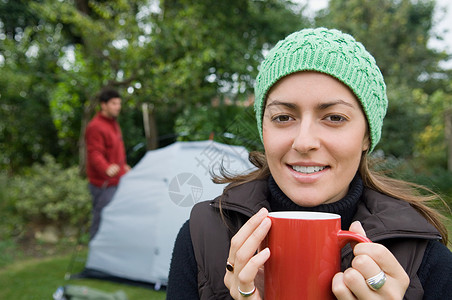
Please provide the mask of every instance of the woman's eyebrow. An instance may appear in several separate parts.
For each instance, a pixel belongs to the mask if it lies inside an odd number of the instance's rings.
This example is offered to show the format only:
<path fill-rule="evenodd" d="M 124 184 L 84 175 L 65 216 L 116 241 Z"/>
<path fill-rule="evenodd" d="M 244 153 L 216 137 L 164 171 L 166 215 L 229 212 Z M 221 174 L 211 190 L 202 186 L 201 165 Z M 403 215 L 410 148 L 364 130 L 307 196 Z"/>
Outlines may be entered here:
<path fill-rule="evenodd" d="M 284 106 L 290 109 L 294 109 L 298 106 L 295 104 L 290 102 L 286 102 L 278 100 L 274 100 L 267 104 L 267 107 L 276 106 Z"/>
<path fill-rule="evenodd" d="M 322 110 L 326 109 L 332 106 L 339 105 L 345 105 L 354 109 L 356 109 L 356 106 L 351 103 L 345 101 L 340 99 L 336 100 L 335 100 L 323 103 L 320 103 L 318 106 L 319 109 Z"/>
<path fill-rule="evenodd" d="M 323 110 L 336 105 L 345 105 L 354 109 L 358 108 L 353 104 L 340 99 L 336 100 L 335 100 L 322 103 L 318 104 L 317 106 L 319 110 Z M 267 107 L 278 106 L 284 106 L 290 109 L 296 109 L 297 105 L 295 103 L 282 101 L 280 100 L 274 100 L 267 104 Z"/>

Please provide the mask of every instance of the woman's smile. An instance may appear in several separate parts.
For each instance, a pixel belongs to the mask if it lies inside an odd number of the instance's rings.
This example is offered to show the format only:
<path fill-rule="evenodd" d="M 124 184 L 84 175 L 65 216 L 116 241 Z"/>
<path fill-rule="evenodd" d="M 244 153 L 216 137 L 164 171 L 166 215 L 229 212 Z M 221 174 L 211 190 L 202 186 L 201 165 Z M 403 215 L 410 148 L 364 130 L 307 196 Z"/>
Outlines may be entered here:
<path fill-rule="evenodd" d="M 292 168 L 294 170 L 297 172 L 304 174 L 311 174 L 318 173 L 328 167 L 324 166 L 301 166 L 293 165 Z"/>

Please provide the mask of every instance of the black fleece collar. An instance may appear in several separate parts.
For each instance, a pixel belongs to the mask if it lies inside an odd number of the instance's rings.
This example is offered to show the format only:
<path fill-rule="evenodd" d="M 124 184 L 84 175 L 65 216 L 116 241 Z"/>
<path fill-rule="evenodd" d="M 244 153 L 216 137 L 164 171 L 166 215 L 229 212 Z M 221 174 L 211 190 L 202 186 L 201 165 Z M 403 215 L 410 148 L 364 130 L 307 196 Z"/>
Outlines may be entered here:
<path fill-rule="evenodd" d="M 348 192 L 346 196 L 340 200 L 336 202 L 328 204 L 323 204 L 313 207 L 307 207 L 299 206 L 286 196 L 279 187 L 271 175 L 268 179 L 268 185 L 271 196 L 270 205 L 272 211 L 305 211 L 324 212 L 338 214 L 341 216 L 342 229 L 347 231 L 356 212 L 359 201 L 363 191 L 363 183 L 359 174 L 356 174 L 354 178 L 350 184 Z"/>

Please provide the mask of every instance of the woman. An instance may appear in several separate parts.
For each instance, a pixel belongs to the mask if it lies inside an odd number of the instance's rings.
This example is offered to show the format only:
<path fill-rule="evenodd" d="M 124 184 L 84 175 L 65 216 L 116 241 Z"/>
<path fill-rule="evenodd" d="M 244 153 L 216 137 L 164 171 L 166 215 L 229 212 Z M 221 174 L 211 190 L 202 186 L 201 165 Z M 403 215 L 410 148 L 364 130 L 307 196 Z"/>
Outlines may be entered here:
<path fill-rule="evenodd" d="M 261 66 L 255 87 L 255 107 L 258 126 L 266 154 L 252 153 L 249 159 L 259 168 L 250 174 L 239 176 L 226 176 L 218 182 L 230 182 L 223 195 L 212 201 L 198 203 L 193 209 L 189 221 L 182 227 L 175 244 L 170 270 L 167 299 L 263 299 L 263 265 L 272 253 L 267 249 L 258 251 L 272 224 L 267 217 L 268 211 L 298 210 L 319 211 L 341 214 L 342 227 L 369 237 L 375 243 L 360 243 L 352 249 L 348 245 L 342 252 L 341 272 L 335 275 L 332 282 L 332 291 L 338 299 L 448 299 L 448 289 L 452 284 L 452 254 L 447 248 L 447 232 L 438 215 L 423 203 L 435 197 L 418 196 L 416 186 L 375 174 L 369 169 L 368 157 L 380 139 L 383 120 L 387 107 L 386 87 L 382 76 L 372 56 L 350 36 L 339 31 L 319 28 L 301 30 L 290 35 L 271 50 Z"/>

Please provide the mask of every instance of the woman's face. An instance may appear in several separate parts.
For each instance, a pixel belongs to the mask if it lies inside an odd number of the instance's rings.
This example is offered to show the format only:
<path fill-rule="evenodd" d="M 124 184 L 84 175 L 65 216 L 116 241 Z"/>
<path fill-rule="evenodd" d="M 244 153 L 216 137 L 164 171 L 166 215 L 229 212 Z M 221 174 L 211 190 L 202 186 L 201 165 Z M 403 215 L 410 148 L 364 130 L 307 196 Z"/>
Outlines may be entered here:
<path fill-rule="evenodd" d="M 360 105 L 356 98 L 349 88 L 336 79 L 328 75 L 315 72 L 298 72 L 285 77 L 272 87 L 267 99 L 263 120 L 263 139 L 266 156 L 271 173 L 281 190 L 294 202 L 299 205 L 309 207 L 337 201 L 344 197 L 348 191 L 349 185 L 357 171 L 363 151 L 369 148 L 369 141 L 367 133 L 367 121 Z"/>

